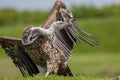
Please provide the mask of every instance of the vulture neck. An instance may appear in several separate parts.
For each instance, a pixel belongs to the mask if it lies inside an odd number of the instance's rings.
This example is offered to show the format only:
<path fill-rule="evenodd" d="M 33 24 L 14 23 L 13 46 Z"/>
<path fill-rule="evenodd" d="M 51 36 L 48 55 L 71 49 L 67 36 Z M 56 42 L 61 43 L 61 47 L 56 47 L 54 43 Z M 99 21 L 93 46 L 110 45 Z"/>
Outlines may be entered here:
<path fill-rule="evenodd" d="M 54 25 L 51 25 L 48 29 L 48 30 L 50 33 L 51 34 L 52 34 L 59 31 L 67 26 Z"/>
<path fill-rule="evenodd" d="M 61 24 L 53 23 L 53 25 L 52 23 L 48 29 L 41 28 L 41 33 L 42 31 L 44 35 L 47 36 L 51 35 L 56 32 L 60 31 L 60 30 L 65 28 L 71 25 L 68 23 Z"/>

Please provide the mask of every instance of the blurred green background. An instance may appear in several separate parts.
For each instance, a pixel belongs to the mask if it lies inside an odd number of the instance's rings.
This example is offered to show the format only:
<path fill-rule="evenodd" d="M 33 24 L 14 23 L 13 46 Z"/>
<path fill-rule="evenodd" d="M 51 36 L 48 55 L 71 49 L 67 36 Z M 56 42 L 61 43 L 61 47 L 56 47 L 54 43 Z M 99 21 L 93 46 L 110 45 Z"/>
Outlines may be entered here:
<path fill-rule="evenodd" d="M 95 73 L 100 74 L 104 76 L 110 76 L 120 75 L 120 30 L 120 5 L 116 5 L 112 4 L 114 5 L 104 6 L 100 8 L 96 8 L 93 6 L 89 6 L 91 7 L 73 5 L 70 10 L 72 12 L 77 23 L 82 29 L 91 34 L 92 34 L 97 37 L 99 41 L 99 45 L 95 47 L 91 47 L 87 45 L 80 43 L 77 44 L 72 52 L 72 56 L 70 60 L 69 64 L 72 70 L 75 74 L 88 73 Z M 31 25 L 38 26 L 44 24 L 50 12 L 51 11 L 44 11 L 40 10 L 36 11 L 22 10 L 24 11 L 18 11 L 14 9 L 8 8 L 4 9 L 0 9 L 0 36 L 7 36 L 20 38 L 22 33 L 27 26 L 28 25 L 33 24 Z M 2 48 L 0 46 L 0 77 L 13 77 L 20 76 L 18 69 L 16 69 L 9 58 L 7 58 Z M 12 74 L 9 72 L 13 72 Z"/>

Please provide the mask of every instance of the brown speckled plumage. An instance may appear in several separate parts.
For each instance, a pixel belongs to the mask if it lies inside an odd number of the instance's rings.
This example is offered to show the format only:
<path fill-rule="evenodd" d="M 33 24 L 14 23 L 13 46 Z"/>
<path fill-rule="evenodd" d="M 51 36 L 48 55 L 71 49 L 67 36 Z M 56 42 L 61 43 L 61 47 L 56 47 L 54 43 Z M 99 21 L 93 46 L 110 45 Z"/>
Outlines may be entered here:
<path fill-rule="evenodd" d="M 57 73 L 58 71 L 59 65 L 65 64 L 66 60 L 65 61 L 65 56 L 62 51 L 61 51 L 53 46 L 53 45 L 50 39 L 45 37 L 44 37 L 37 39 L 33 44 L 26 46 L 25 47 L 26 52 L 27 52 L 30 57 L 34 62 L 36 64 L 39 66 L 46 68 L 47 68 L 47 64 L 46 66 L 47 62 L 45 61 L 49 61 L 51 63 L 49 63 L 52 67 L 51 71 L 52 70 L 51 74 L 52 73 Z"/>
<path fill-rule="evenodd" d="M 39 40 L 38 38 L 33 44 L 26 46 L 25 45 L 25 49 L 28 53 L 28 54 L 34 62 L 38 65 L 43 66 L 41 67 L 46 67 L 46 61 L 50 59 L 53 60 L 57 61 L 57 59 L 59 63 L 60 62 L 59 59 L 60 54 L 62 56 L 63 54 L 63 56 L 65 55 L 61 52 L 56 48 L 55 48 L 51 42 L 52 41 L 48 38 L 43 38 Z"/>

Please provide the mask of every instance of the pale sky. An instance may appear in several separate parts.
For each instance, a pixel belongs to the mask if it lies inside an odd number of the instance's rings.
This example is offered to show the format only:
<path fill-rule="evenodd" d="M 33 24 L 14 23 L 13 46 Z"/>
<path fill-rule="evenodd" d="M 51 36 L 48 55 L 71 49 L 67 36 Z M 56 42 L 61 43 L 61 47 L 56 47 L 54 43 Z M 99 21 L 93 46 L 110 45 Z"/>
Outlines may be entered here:
<path fill-rule="evenodd" d="M 47 10 L 51 9 L 53 5 L 56 0 L 0 0 L 0 9 L 8 7 L 6 8 L 13 8 L 19 10 L 27 10 L 25 9 L 32 10 L 38 10 L 42 9 L 43 10 Z M 71 4 L 84 5 L 94 5 L 98 7 L 105 5 L 108 5 L 113 3 L 118 4 L 120 4 L 120 0 L 62 0 L 69 8 L 73 5 Z"/>

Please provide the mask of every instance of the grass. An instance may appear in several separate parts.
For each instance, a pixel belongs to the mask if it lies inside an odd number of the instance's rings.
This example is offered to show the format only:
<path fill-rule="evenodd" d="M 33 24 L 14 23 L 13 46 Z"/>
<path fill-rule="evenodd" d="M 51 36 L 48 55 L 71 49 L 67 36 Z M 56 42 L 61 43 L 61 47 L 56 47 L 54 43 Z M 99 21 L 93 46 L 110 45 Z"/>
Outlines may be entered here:
<path fill-rule="evenodd" d="M 17 78 L 14 80 L 111 80 L 113 79 L 106 78 L 100 77 L 102 76 L 94 75 L 86 75 L 88 76 L 84 75 L 79 76 L 70 77 L 56 76 L 47 76 L 49 77 L 38 76 L 26 78 Z M 4 79 L 6 80 L 13 80 L 13 78 L 9 79 L 10 78 L 6 78 Z M 1 80 L 5 80 L 3 79 L 1 79 Z"/>
<path fill-rule="evenodd" d="M 97 36 L 100 42 L 98 47 L 93 48 L 83 44 L 77 44 L 77 45 L 73 51 L 72 54 L 72 56 L 69 62 L 69 65 L 73 72 L 75 76 L 74 77 L 70 77 L 56 76 L 54 75 L 46 77 L 39 75 L 36 76 L 31 78 L 32 77 L 23 78 L 20 73 L 19 71 L 14 65 L 8 57 L 7 58 L 2 48 L 0 48 L 0 80 L 40 80 L 80 80 L 112 80 L 115 76 L 120 75 L 120 65 L 119 61 L 120 61 L 119 55 L 120 57 L 120 52 L 119 47 L 120 49 L 120 42 L 119 44 L 120 39 L 119 34 L 120 26 L 119 28 L 120 22 L 120 17 L 112 17 L 110 18 L 94 18 L 82 19 L 79 21 L 77 21 L 79 25 L 83 26 L 82 28 L 86 31 L 90 33 L 92 33 Z M 8 36 L 21 38 L 21 33 L 23 32 L 26 25 L 20 24 L 16 25 L 12 25 L 0 26 L 0 36 Z"/>
<path fill-rule="evenodd" d="M 101 51 L 102 49 L 102 51 L 115 52 L 119 52 L 120 44 L 119 45 L 120 37 L 119 38 L 120 31 L 119 33 L 120 28 L 120 24 L 119 20 L 120 22 L 120 17 L 107 17 L 103 18 L 94 18 L 82 19 L 78 20 L 78 24 L 86 31 L 94 35 L 98 38 L 99 42 L 99 47 L 96 48 L 97 51 Z M 85 45 L 78 44 L 80 45 L 78 46 L 83 48 L 81 48 L 82 51 L 86 51 L 86 47 L 89 52 L 91 50 L 95 50 L 93 47 L 92 49 L 88 47 Z M 85 47 L 83 47 L 84 45 Z"/>
<path fill-rule="evenodd" d="M 120 71 L 120 67 L 119 69 L 120 63 L 119 65 L 120 57 L 119 59 L 120 53 L 116 54 L 117 55 L 105 53 L 85 53 L 83 54 L 73 54 L 73 55 L 70 60 L 69 63 L 69 65 L 72 71 L 75 76 L 73 77 L 64 77 L 60 76 L 60 77 L 53 75 L 54 76 L 50 76 L 46 78 L 44 76 L 38 75 L 32 78 L 31 77 L 27 77 L 28 80 L 56 80 L 60 79 L 59 80 L 65 79 L 63 80 L 112 80 L 115 76 L 119 75 Z M 20 73 L 19 71 L 13 64 L 9 58 L 5 57 L 6 58 L 1 58 L 0 61 L 0 79 L 7 80 L 11 79 L 12 80 L 24 80 L 27 78 L 22 78 Z M 12 71 L 12 75 L 11 73 Z"/>

